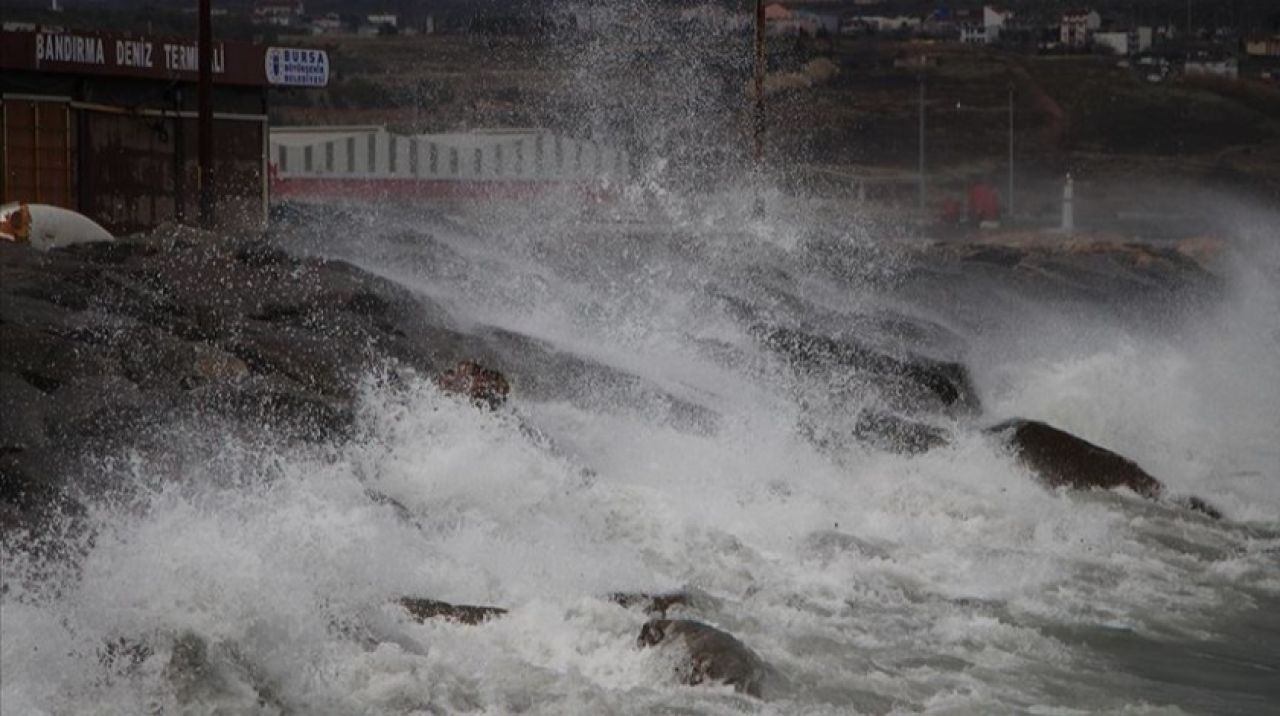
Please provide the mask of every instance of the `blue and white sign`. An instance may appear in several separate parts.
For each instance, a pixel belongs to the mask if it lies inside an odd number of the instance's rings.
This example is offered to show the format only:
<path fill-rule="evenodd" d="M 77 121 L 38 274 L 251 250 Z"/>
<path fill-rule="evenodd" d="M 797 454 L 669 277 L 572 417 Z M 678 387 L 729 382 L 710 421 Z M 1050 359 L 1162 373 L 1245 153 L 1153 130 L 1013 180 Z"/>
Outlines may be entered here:
<path fill-rule="evenodd" d="M 282 86 L 323 87 L 327 85 L 329 77 L 329 58 L 325 50 L 269 47 L 265 55 L 266 75 L 269 84 Z"/>

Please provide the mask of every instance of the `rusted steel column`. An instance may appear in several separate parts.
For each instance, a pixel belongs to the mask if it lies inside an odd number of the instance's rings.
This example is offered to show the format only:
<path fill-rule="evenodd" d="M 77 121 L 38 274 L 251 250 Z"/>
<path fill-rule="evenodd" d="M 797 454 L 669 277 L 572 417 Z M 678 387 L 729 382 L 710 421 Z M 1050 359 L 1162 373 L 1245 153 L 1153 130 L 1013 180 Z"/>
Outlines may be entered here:
<path fill-rule="evenodd" d="M 764 204 L 759 185 L 763 178 L 764 158 L 765 112 L 764 97 L 764 83 L 766 71 L 765 35 L 766 21 L 764 0 L 756 0 L 754 76 L 754 101 L 752 122 L 754 170 L 757 194 L 754 205 L 754 211 L 757 216 L 764 215 Z"/>
<path fill-rule="evenodd" d="M 213 222 L 213 179 L 212 63 L 211 0 L 199 0 L 198 78 L 198 156 L 199 222 L 202 227 L 209 228 Z"/>

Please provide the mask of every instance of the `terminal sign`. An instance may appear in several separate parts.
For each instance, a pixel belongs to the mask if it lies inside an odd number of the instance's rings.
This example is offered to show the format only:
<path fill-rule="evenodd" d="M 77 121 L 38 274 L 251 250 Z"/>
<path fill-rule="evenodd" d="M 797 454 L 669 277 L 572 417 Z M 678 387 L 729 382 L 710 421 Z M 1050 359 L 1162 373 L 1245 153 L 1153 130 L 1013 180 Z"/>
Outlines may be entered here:
<path fill-rule="evenodd" d="M 267 82 L 272 85 L 307 87 L 322 87 L 327 85 L 329 77 L 329 61 L 327 53 L 323 50 L 284 48 L 271 47 L 267 49 L 265 60 Z"/>

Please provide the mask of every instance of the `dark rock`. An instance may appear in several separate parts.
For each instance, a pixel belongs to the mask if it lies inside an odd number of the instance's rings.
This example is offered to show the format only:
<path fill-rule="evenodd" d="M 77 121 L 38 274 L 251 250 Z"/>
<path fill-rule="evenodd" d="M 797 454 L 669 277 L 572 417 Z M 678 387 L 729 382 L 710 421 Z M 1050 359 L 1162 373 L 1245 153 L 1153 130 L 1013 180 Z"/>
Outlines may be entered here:
<path fill-rule="evenodd" d="M 680 648 L 685 652 L 676 669 L 678 680 L 685 685 L 696 685 L 711 682 L 731 685 L 738 692 L 761 698 L 768 670 L 764 662 L 749 648 L 730 634 L 697 621 L 656 619 L 643 624 L 637 643 L 642 647 Z"/>
<path fill-rule="evenodd" d="M 920 454 L 945 445 L 949 442 L 948 434 L 943 429 L 901 417 L 887 412 L 865 410 L 860 413 L 854 428 L 854 435 L 859 441 L 885 451 L 911 455 Z"/>
<path fill-rule="evenodd" d="M 476 353 L 478 342 L 453 329 L 443 311 L 390 282 L 342 262 L 292 256 L 268 244 L 179 230 L 107 243 L 75 246 L 44 252 L 12 244 L 0 245 L 0 405 L 5 423 L 0 449 L 12 453 L 0 474 L 0 527 L 34 522 L 24 517 L 48 513 L 37 503 L 71 493 L 90 498 L 109 484 L 71 468 L 92 455 L 110 456 L 146 440 L 146 425 L 187 417 L 230 418 L 250 426 L 284 427 L 283 437 L 313 440 L 346 436 L 354 419 L 360 377 L 390 362 L 431 375 L 442 365 Z M 491 385 L 488 400 L 504 394 Z"/>
<path fill-rule="evenodd" d="M 31 449 L 42 447 L 48 442 L 44 429 L 45 420 L 51 401 L 45 393 L 34 386 L 18 374 L 6 372 L 0 374 L 0 450 Z"/>
<path fill-rule="evenodd" d="M 421 598 L 403 597 L 398 602 L 416 622 L 422 623 L 430 619 L 443 619 L 469 625 L 477 625 L 506 614 L 507 610 L 501 608 L 489 606 L 456 605 L 434 600 Z"/>
<path fill-rule="evenodd" d="M 980 404 L 966 368 L 960 363 L 941 361 L 904 352 L 893 354 L 864 345 L 851 338 L 838 339 L 806 330 L 778 327 L 758 327 L 754 331 L 766 346 L 782 354 L 798 369 L 844 369 L 866 377 L 878 387 L 883 396 L 909 411 L 942 411 L 967 414 L 978 413 Z"/>
<path fill-rule="evenodd" d="M 692 596 L 683 592 L 664 594 L 632 593 L 613 593 L 608 596 L 609 600 L 627 609 L 638 607 L 648 614 L 666 618 L 668 610 L 678 607 L 690 607 L 694 601 Z"/>
<path fill-rule="evenodd" d="M 170 684 L 180 712 L 187 713 L 197 709 L 204 710 L 208 704 L 217 704 L 216 713 L 290 713 L 278 696 L 266 673 L 252 664 L 234 644 L 210 641 L 192 631 L 178 636 L 174 641 L 168 662 L 163 669 L 163 675 Z"/>
<path fill-rule="evenodd" d="M 1127 488 L 1146 499 L 1159 500 L 1165 496 L 1165 489 L 1162 483 L 1131 460 L 1039 421 L 1012 419 L 990 427 L 986 432 L 1001 436 L 1021 461 L 1050 486 L 1077 489 L 1109 489 Z M 1202 499 L 1191 495 L 1172 499 L 1173 503 L 1190 510 L 1199 512 L 1212 519 L 1221 519 L 1222 513 Z"/>
<path fill-rule="evenodd" d="M 1013 419 L 988 428 L 988 432 L 1004 437 L 1018 458 L 1050 486 L 1080 489 L 1114 489 L 1123 487 L 1152 500 L 1160 497 L 1163 491 L 1161 483 L 1131 460 L 1039 421 Z"/>
<path fill-rule="evenodd" d="M 436 384 L 444 391 L 465 396 L 477 405 L 484 406 L 495 410 L 506 402 L 511 387 L 503 374 L 473 361 L 463 361 L 451 369 L 436 377 Z"/>
<path fill-rule="evenodd" d="M 1187 496 L 1176 499 L 1175 502 L 1189 510 L 1199 512 L 1211 519 L 1217 520 L 1222 519 L 1223 516 L 1220 510 L 1201 498 L 1193 496 Z"/>

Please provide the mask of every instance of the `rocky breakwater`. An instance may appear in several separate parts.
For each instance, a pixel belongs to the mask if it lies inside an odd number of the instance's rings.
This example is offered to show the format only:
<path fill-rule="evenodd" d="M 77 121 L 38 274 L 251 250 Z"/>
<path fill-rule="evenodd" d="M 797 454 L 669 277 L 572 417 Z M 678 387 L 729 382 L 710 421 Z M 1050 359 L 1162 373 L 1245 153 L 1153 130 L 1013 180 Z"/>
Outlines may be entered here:
<path fill-rule="evenodd" d="M 7 537 L 14 528 L 40 528 L 50 511 L 75 514 L 80 500 L 96 490 L 86 460 L 131 446 L 166 443 L 171 425 L 185 416 L 224 418 L 228 424 L 257 429 L 268 427 L 286 439 L 314 440 L 341 437 L 351 424 L 361 379 L 388 362 L 428 374 L 485 350 L 450 328 L 443 311 L 399 287 L 342 262 L 297 257 L 262 242 L 183 230 L 43 252 L 24 245 L 0 243 L 0 508 L 0 528 Z M 485 403 L 495 399 L 493 386 L 486 383 Z"/>

